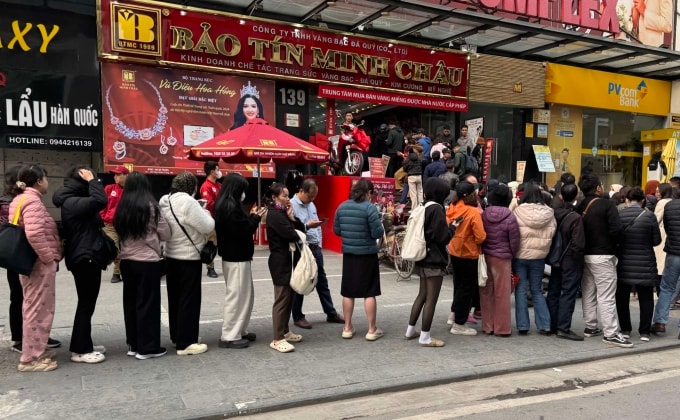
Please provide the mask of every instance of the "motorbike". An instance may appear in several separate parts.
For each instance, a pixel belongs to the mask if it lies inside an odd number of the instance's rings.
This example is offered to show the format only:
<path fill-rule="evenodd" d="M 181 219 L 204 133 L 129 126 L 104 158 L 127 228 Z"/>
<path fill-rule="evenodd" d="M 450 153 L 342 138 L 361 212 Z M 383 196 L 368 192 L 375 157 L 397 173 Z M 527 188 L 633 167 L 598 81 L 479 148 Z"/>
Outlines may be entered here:
<path fill-rule="evenodd" d="M 328 140 L 329 161 L 332 174 L 338 174 L 342 171 L 349 176 L 360 176 L 364 165 L 364 154 L 368 149 L 370 145 L 370 137 L 364 132 L 363 128 L 364 120 L 358 125 L 344 123 L 341 127 L 341 134 L 329 137 Z"/>

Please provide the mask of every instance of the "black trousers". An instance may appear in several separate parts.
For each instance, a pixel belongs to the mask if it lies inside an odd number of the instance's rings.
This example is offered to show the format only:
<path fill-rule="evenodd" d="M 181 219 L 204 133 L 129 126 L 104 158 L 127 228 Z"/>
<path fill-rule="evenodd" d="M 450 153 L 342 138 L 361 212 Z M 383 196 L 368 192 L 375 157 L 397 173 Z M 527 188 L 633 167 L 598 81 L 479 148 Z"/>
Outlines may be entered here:
<path fill-rule="evenodd" d="M 127 344 L 135 351 L 141 354 L 157 353 L 160 349 L 160 309 L 161 303 L 160 292 L 161 262 L 144 262 L 128 260 L 122 260 L 120 266 L 122 275 L 125 280 L 123 284 L 123 305 Z"/>
<path fill-rule="evenodd" d="M 388 178 L 393 178 L 395 173 L 401 168 L 403 162 L 403 158 L 398 156 L 396 154 L 394 155 L 390 155 L 390 159 L 387 167 L 385 177 Z"/>
<path fill-rule="evenodd" d="M 636 285 L 635 287 L 639 303 L 640 313 L 640 322 L 638 332 L 641 334 L 649 335 L 654 311 L 654 286 L 644 286 Z M 630 313 L 630 295 L 632 286 L 618 281 L 616 295 L 616 307 L 621 331 L 632 331 L 632 327 Z"/>
<path fill-rule="evenodd" d="M 478 290 L 478 262 L 477 258 L 471 259 L 456 257 L 452 255 L 451 260 L 454 272 L 454 290 L 453 303 L 451 308 L 455 315 L 455 323 L 459 325 L 465 325 L 475 296 L 475 290 Z"/>
<path fill-rule="evenodd" d="M 192 261 L 179 260 L 171 258 L 166 258 L 167 270 L 166 280 L 168 299 L 169 327 L 171 340 L 176 344 L 178 350 L 183 350 L 190 345 L 198 342 L 201 299 L 202 264 L 200 260 Z"/>
<path fill-rule="evenodd" d="M 19 279 L 19 273 L 7 270 L 7 276 L 10 292 L 9 319 L 11 334 L 11 341 L 20 342 L 22 341 L 23 320 L 22 310 L 23 300 L 23 289 Z"/>
<path fill-rule="evenodd" d="M 574 260 L 569 256 L 565 256 L 559 269 L 556 268 L 551 271 L 551 275 L 548 286 L 548 293 L 546 301 L 550 315 L 551 330 L 559 330 L 567 333 L 571 328 L 573 314 L 576 300 L 583 274 L 583 264 Z"/>
<path fill-rule="evenodd" d="M 71 267 L 71 271 L 74 277 L 78 300 L 74 321 L 70 346 L 70 351 L 79 354 L 85 354 L 93 351 L 93 342 L 91 336 L 91 319 L 94 313 L 97 300 L 100 291 L 102 271 L 100 267 L 89 262 L 83 262 Z"/>

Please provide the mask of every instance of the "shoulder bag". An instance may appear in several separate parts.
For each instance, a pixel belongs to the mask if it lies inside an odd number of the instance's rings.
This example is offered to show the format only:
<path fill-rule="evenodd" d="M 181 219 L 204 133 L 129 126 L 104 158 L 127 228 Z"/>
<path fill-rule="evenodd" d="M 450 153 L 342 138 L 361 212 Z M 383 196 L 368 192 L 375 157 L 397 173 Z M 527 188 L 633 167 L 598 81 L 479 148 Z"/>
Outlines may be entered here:
<path fill-rule="evenodd" d="M 25 195 L 19 202 L 15 210 L 12 220 L 5 223 L 0 227 L 0 267 L 6 268 L 7 270 L 16 272 L 23 275 L 30 275 L 37 260 L 37 254 L 28 241 L 26 236 L 24 227 L 18 225 L 22 205 L 26 199 Z"/>
<path fill-rule="evenodd" d="M 168 200 L 171 212 L 177 223 L 185 235 L 189 240 L 200 255 L 200 259 L 202 263 L 207 264 L 213 261 L 217 253 L 217 247 L 212 241 L 207 241 L 203 248 L 200 250 L 198 249 L 188 233 L 178 219 L 172 207 L 171 200 L 171 196 L 169 196 Z"/>

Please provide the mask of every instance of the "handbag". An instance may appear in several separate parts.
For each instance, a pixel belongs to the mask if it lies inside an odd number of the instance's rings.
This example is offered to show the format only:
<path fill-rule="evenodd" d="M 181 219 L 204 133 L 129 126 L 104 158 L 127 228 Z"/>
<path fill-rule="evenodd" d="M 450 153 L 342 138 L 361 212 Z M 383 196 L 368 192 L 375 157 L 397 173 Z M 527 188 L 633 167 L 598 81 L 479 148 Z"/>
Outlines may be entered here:
<path fill-rule="evenodd" d="M 480 254 L 478 260 L 478 285 L 481 287 L 485 287 L 487 282 L 488 276 L 487 267 L 485 259 L 484 254 Z"/>
<path fill-rule="evenodd" d="M 300 258 L 297 264 L 293 266 L 291 274 L 290 287 L 297 293 L 301 295 L 307 295 L 311 293 L 316 286 L 318 279 L 318 268 L 315 258 L 306 241 L 306 234 L 296 229 L 296 231 L 300 240 L 289 244 L 289 249 L 291 252 L 291 264 L 294 264 L 294 255 L 296 250 L 300 250 Z"/>
<path fill-rule="evenodd" d="M 93 260 L 99 264 L 104 269 L 116 259 L 118 255 L 118 249 L 114 240 L 113 240 L 100 228 L 98 231 L 98 237 L 93 248 Z"/>
<path fill-rule="evenodd" d="M 515 292 L 514 291 L 520 280 L 520 276 L 514 273 L 511 273 L 511 292 Z"/>
<path fill-rule="evenodd" d="M 13 271 L 23 275 L 30 275 L 33 269 L 37 259 L 37 254 L 28 241 L 26 236 L 24 227 L 18 225 L 21 207 L 26 199 L 25 195 L 19 202 L 16 208 L 11 222 L 7 222 L 0 227 L 0 266 L 10 271 Z"/>
<path fill-rule="evenodd" d="M 198 249 L 186 230 L 183 226 L 179 221 L 173 210 L 171 202 L 171 195 L 168 200 L 171 212 L 177 223 L 185 235 L 189 240 L 200 255 L 200 259 L 203 264 L 207 264 L 213 261 L 217 253 L 217 247 L 212 241 L 207 241 L 203 248 L 200 250 Z"/>

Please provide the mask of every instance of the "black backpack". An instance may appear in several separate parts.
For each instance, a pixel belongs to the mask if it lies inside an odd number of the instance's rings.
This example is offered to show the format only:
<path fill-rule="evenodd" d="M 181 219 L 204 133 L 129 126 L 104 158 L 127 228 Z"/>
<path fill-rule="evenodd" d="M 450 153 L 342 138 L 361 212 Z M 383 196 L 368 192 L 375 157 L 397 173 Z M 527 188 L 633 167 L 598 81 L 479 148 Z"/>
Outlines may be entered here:
<path fill-rule="evenodd" d="M 467 154 L 465 164 L 465 168 L 466 172 L 475 174 L 477 173 L 479 169 L 479 165 L 476 157 Z"/>
<path fill-rule="evenodd" d="M 557 226 L 555 234 L 552 239 L 551 246 L 548 254 L 546 257 L 545 262 L 553 268 L 560 268 L 561 262 L 566 254 L 571 244 L 571 239 L 565 246 L 562 236 L 560 228 L 562 223 L 566 220 L 567 216 L 568 217 L 575 212 L 572 210 L 567 214 Z"/>

